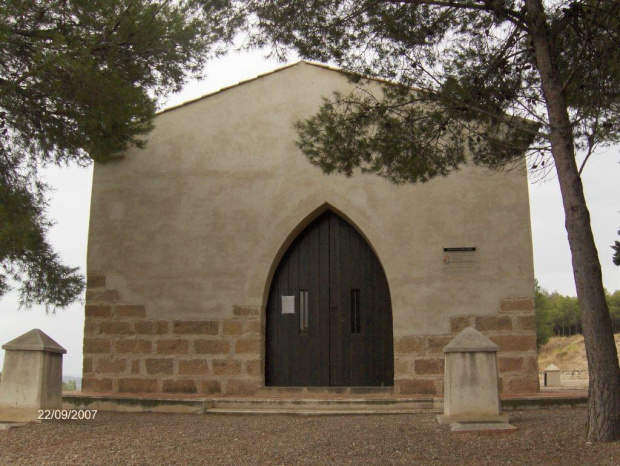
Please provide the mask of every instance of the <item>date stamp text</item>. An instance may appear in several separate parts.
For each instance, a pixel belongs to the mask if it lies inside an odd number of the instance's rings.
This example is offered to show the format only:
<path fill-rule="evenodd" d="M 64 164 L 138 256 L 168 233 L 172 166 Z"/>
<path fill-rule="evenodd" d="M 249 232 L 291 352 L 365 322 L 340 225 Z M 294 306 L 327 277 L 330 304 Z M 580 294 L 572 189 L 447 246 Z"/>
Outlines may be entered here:
<path fill-rule="evenodd" d="M 47 409 L 45 410 L 38 410 L 38 420 L 94 420 L 97 414 L 97 410 L 77 410 L 53 409 L 51 410 Z"/>

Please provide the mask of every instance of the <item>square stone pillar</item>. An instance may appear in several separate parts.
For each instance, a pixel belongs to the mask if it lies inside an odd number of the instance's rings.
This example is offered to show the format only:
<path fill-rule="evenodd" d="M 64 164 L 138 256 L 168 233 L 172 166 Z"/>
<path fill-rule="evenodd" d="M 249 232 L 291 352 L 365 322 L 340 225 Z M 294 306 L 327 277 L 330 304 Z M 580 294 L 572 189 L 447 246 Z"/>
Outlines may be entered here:
<path fill-rule="evenodd" d="M 60 409 L 62 405 L 62 355 L 66 353 L 65 349 L 39 329 L 34 329 L 2 346 L 5 351 L 4 365 L 2 379 L 0 383 L 0 421 L 24 422 L 35 420 L 39 409 Z"/>
<path fill-rule="evenodd" d="M 444 414 L 438 417 L 439 424 L 484 424 L 486 430 L 498 430 L 486 428 L 491 424 L 501 423 L 507 426 L 508 416 L 501 416 L 501 406 L 499 392 L 497 360 L 498 346 L 472 327 L 467 327 L 443 349 L 445 355 L 444 384 Z"/>
<path fill-rule="evenodd" d="M 562 387 L 561 380 L 561 369 L 552 364 L 547 367 L 543 370 L 544 382 L 544 387 Z"/>

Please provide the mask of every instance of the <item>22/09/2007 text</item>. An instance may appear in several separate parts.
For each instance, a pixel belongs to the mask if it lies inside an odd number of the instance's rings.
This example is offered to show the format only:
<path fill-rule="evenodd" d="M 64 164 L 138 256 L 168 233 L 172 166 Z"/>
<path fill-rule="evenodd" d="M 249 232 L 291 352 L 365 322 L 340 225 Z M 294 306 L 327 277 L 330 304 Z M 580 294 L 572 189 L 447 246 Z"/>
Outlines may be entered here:
<path fill-rule="evenodd" d="M 52 410 L 38 410 L 38 420 L 94 420 L 97 414 L 97 410 L 68 410 L 54 409 Z"/>

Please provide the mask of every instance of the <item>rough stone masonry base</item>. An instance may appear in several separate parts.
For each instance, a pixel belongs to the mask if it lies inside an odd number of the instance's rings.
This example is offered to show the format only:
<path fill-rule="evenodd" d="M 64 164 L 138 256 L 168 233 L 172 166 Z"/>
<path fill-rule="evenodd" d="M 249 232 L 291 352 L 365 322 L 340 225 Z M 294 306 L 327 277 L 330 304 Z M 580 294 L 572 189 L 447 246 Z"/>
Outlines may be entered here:
<path fill-rule="evenodd" d="M 83 392 L 174 393 L 250 396 L 264 386 L 264 327 L 259 308 L 234 306 L 231 318 L 206 320 L 149 319 L 144 305 L 123 303 L 118 292 L 105 288 L 105 277 L 89 277 L 85 310 Z M 474 315 L 454 316 L 450 318 L 451 332 L 443 335 L 397 337 L 394 342 L 395 367 L 394 394 L 443 394 L 444 361 L 442 350 L 464 327 L 472 326 L 483 333 L 499 346 L 498 361 L 501 392 L 506 393 L 533 393 L 539 390 L 536 345 L 534 303 L 531 298 L 501 300 L 498 315 Z"/>

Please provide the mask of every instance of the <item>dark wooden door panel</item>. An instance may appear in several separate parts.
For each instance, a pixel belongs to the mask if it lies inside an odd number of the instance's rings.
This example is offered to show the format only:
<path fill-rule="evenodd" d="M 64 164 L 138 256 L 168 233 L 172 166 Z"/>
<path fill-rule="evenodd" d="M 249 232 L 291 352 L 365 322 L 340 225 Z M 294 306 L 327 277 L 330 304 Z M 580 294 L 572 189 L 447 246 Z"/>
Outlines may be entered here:
<path fill-rule="evenodd" d="M 330 348 L 329 344 L 330 326 L 329 310 L 330 306 L 329 279 L 330 281 L 329 237 L 330 233 L 328 217 L 323 218 L 319 218 L 319 269 L 318 288 L 313 292 L 319 296 L 320 306 L 314 310 L 314 314 L 319 316 L 317 318 L 318 322 L 318 333 L 313 336 L 321 343 L 317 345 L 319 353 L 318 361 L 320 365 L 319 369 L 320 373 L 318 386 L 328 386 L 330 382 L 330 369 L 329 364 Z"/>
<path fill-rule="evenodd" d="M 279 386 L 372 386 L 393 384 L 392 318 L 389 291 L 383 270 L 370 246 L 356 230 L 343 219 L 332 212 L 326 212 L 307 227 L 290 246 L 278 266 L 271 285 L 267 308 L 266 355 L 266 385 Z M 282 314 L 282 296 L 295 296 L 295 314 Z"/>

